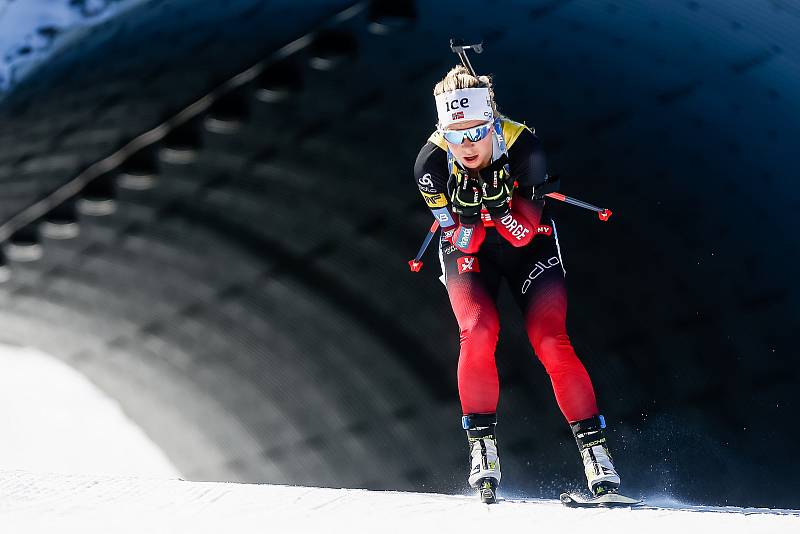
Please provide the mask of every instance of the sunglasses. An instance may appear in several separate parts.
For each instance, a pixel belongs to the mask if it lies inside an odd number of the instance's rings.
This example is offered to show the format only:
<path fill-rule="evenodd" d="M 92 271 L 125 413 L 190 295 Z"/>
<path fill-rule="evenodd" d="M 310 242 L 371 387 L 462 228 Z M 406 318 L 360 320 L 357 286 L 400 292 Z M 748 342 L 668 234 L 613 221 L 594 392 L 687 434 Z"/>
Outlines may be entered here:
<path fill-rule="evenodd" d="M 446 141 L 452 144 L 462 144 L 465 138 L 472 142 L 476 142 L 482 140 L 491 132 L 493 122 L 489 122 L 478 126 L 462 130 L 441 130 L 442 135 Z"/>

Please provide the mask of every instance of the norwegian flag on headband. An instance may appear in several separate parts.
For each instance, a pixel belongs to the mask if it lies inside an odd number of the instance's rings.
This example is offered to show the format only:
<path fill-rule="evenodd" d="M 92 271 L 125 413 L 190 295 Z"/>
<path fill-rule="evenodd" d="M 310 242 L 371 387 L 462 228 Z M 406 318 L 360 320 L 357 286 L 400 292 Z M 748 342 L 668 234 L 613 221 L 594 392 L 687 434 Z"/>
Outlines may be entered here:
<path fill-rule="evenodd" d="M 460 112 L 456 112 L 452 114 L 452 120 L 457 120 L 464 119 L 464 112 L 462 111 Z"/>

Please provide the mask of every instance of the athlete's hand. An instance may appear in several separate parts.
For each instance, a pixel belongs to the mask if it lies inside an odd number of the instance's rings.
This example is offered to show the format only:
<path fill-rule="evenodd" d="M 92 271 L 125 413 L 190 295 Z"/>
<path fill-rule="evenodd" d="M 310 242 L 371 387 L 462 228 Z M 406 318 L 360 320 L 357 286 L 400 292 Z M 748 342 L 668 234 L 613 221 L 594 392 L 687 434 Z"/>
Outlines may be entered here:
<path fill-rule="evenodd" d="M 474 224 L 479 220 L 482 201 L 482 193 L 480 184 L 478 179 L 471 177 L 465 172 L 459 171 L 450 177 L 452 187 L 448 187 L 452 191 L 451 195 L 452 211 L 459 215 L 462 224 Z"/>
<path fill-rule="evenodd" d="M 538 200 L 543 199 L 546 194 L 559 191 L 560 187 L 560 177 L 556 175 L 545 175 L 545 182 L 532 188 L 532 193 L 530 198 Z"/>
<path fill-rule="evenodd" d="M 508 156 L 504 155 L 487 167 L 479 171 L 479 179 L 482 190 L 483 204 L 494 218 L 496 214 L 500 215 L 507 212 L 510 199 L 513 192 L 513 182 L 504 167 L 508 162 Z"/>

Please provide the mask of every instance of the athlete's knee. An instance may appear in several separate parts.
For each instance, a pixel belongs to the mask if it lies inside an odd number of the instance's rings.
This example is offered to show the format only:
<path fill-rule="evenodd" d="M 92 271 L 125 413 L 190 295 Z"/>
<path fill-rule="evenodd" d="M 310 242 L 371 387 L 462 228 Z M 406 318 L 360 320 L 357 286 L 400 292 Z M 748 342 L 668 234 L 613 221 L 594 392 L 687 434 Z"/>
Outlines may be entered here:
<path fill-rule="evenodd" d="M 577 358 L 568 336 L 565 334 L 549 334 L 539 337 L 533 344 L 534 351 L 549 373 L 559 372 L 572 367 L 575 365 Z"/>
<path fill-rule="evenodd" d="M 488 344 L 492 346 L 497 342 L 499 331 L 499 321 L 496 314 L 489 313 L 485 314 L 480 314 L 472 321 L 461 329 L 461 343 L 475 343 Z"/>

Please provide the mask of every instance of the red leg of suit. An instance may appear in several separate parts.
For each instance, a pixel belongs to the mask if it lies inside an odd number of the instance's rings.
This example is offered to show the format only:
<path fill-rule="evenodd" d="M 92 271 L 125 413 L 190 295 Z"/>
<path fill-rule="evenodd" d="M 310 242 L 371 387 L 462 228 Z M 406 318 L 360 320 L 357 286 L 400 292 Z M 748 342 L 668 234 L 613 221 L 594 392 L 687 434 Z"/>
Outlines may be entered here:
<path fill-rule="evenodd" d="M 564 277 L 555 241 L 551 238 L 540 238 L 535 246 L 515 248 L 504 245 L 500 248 L 484 246 L 478 255 L 469 255 L 453 250 L 444 255 L 448 294 L 461 333 L 458 372 L 459 393 L 464 414 L 495 413 L 498 403 L 499 387 L 495 356 L 499 327 L 498 311 L 495 304 L 500 278 L 506 273 L 510 274 L 509 285 L 523 312 L 527 334 L 536 353 L 550 377 L 557 402 L 565 418 L 571 423 L 598 415 L 598 409 L 592 383 L 585 368 L 575 353 L 566 331 L 567 296 Z"/>
<path fill-rule="evenodd" d="M 495 350 L 498 339 L 499 323 L 497 308 L 482 273 L 460 273 L 448 270 L 447 288 L 451 303 L 460 331 L 460 350 L 458 366 L 458 385 L 463 414 L 495 413 L 499 396 L 499 382 L 495 359 Z"/>
<path fill-rule="evenodd" d="M 566 331 L 567 296 L 561 269 L 551 269 L 529 289 L 530 297 L 525 315 L 526 330 L 534 350 L 550 377 L 557 402 L 565 418 L 571 423 L 592 417 L 599 413 L 594 390 L 589 376 L 585 368 L 575 353 Z"/>

